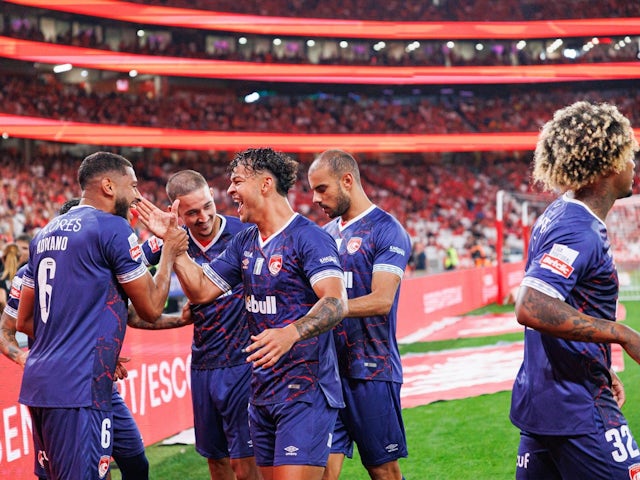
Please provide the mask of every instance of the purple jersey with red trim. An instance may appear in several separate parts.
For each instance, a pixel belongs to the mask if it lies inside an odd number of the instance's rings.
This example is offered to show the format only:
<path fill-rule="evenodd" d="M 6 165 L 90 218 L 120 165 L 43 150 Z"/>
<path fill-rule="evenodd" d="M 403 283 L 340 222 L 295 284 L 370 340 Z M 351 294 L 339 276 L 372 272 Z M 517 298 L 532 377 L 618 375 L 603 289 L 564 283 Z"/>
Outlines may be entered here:
<path fill-rule="evenodd" d="M 11 285 L 10 291 L 8 296 L 4 312 L 5 313 L 15 319 L 17 319 L 17 314 L 19 303 L 20 295 L 22 287 L 22 278 L 27 267 L 28 266 L 24 265 L 18 269 L 12 280 Z"/>
<path fill-rule="evenodd" d="M 410 237 L 400 223 L 388 213 L 373 205 L 360 215 L 342 226 L 340 217 L 327 224 L 323 227 L 337 242 L 341 263 L 344 269 L 348 298 L 355 298 L 370 294 L 374 272 L 387 272 L 395 274 L 402 278 L 407 264 L 411 249 Z M 346 318 L 333 329 L 341 377 L 367 380 L 381 380 L 402 383 L 402 369 L 396 335 L 399 288 L 389 314 L 358 318 Z"/>
<path fill-rule="evenodd" d="M 516 426 L 530 433 L 546 435 L 575 435 L 595 432 L 596 427 L 594 410 L 598 409 L 602 413 L 606 428 L 620 424 L 623 420 L 610 388 L 611 349 L 608 344 L 564 340 L 526 327 L 524 360 L 513 386 L 511 412 L 511 419 Z M 562 300 L 584 314 L 615 321 L 618 290 L 618 279 L 605 224 L 584 204 L 565 195 L 552 203 L 537 221 L 532 231 L 525 276 L 522 285 Z"/>
<path fill-rule="evenodd" d="M 245 293 L 245 307 L 247 311 L 250 332 L 255 335 L 266 329 L 283 327 L 306 315 L 318 299 L 312 287 L 316 282 L 325 278 L 343 276 L 335 243 L 330 236 L 314 223 L 296 213 L 283 228 L 267 239 L 263 241 L 256 226 L 240 232 L 221 255 L 210 263 L 203 265 L 204 274 L 223 291 L 228 290 L 239 281 L 243 282 Z M 298 342 L 271 368 L 254 368 L 252 374 L 252 404 L 263 405 L 295 401 L 310 401 L 313 392 L 320 387 L 331 407 L 344 407 L 333 341 L 330 331 L 318 336 Z"/>
<path fill-rule="evenodd" d="M 23 287 L 35 288 L 34 326 L 35 338 L 25 365 L 19 401 L 27 406 L 60 408 L 89 407 L 110 411 L 115 367 L 124 337 L 127 323 L 127 297 L 120 284 L 135 280 L 149 273 L 141 261 L 141 252 L 136 234 L 125 219 L 82 204 L 54 219 L 37 234 L 30 245 L 30 259 L 23 277 Z"/>
<path fill-rule="evenodd" d="M 192 306 L 191 313 L 194 323 L 194 332 L 192 346 L 192 368 L 205 370 L 246 364 L 246 353 L 242 352 L 250 342 L 245 310 L 242 283 L 238 283 L 233 289 L 211 303 Z M 201 265 L 207 264 L 224 251 L 228 243 L 238 232 L 247 228 L 251 224 L 244 224 L 236 217 L 217 215 L 222 220 L 218 234 L 206 247 L 194 239 L 188 229 L 189 239 L 188 255 Z M 152 237 L 142 245 L 145 262 L 153 266 L 159 262 L 162 242 L 159 238 Z"/>

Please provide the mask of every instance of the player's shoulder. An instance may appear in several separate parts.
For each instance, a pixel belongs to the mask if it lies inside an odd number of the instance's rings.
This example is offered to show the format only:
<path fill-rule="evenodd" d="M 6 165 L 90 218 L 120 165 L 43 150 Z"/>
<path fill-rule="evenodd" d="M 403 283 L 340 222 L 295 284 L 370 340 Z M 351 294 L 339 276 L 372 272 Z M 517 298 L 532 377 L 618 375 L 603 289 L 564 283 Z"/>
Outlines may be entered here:
<path fill-rule="evenodd" d="M 238 217 L 226 215 L 219 215 L 224 221 L 224 228 L 227 233 L 235 234 L 243 230 L 246 230 L 254 224 L 249 223 L 245 223 L 241 221 Z"/>
<path fill-rule="evenodd" d="M 388 212 L 376 206 L 370 213 L 370 221 L 373 225 L 372 232 L 383 233 L 392 233 L 395 235 L 400 235 L 409 238 L 409 234 L 397 218 Z"/>

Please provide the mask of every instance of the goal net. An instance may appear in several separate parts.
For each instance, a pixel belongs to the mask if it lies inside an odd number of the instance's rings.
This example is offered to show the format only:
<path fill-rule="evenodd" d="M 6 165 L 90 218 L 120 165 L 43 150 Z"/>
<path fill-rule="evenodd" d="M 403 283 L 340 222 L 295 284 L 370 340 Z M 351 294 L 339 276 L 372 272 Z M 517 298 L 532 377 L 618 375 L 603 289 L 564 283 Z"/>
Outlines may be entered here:
<path fill-rule="evenodd" d="M 616 201 L 606 220 L 607 230 L 618 272 L 620 284 L 619 300 L 640 300 L 640 227 L 640 195 L 635 195 L 630 197 Z"/>

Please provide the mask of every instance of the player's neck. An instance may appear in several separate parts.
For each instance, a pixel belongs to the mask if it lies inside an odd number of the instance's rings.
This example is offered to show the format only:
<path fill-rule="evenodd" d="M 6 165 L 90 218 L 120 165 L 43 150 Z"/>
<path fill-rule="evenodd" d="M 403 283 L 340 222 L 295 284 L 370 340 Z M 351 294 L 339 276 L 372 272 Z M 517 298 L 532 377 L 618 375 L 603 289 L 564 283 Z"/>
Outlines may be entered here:
<path fill-rule="evenodd" d="M 291 219 L 295 213 L 286 199 L 283 199 L 283 201 L 273 202 L 266 210 L 262 216 L 260 221 L 256 222 L 260 235 L 263 240 L 268 238 L 283 228 Z"/>
<path fill-rule="evenodd" d="M 370 208 L 373 204 L 366 196 L 365 197 L 352 201 L 348 209 L 340 218 L 340 222 L 342 226 L 343 226 L 359 216 Z"/>

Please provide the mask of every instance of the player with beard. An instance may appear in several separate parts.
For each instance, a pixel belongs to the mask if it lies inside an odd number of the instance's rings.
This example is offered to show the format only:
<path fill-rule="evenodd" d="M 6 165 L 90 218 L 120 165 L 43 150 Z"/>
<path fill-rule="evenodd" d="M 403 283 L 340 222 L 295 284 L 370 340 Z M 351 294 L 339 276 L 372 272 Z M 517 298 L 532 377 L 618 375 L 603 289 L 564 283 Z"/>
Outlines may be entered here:
<path fill-rule="evenodd" d="M 640 451 L 621 409 L 625 398 L 622 384 L 611 368 L 611 343 L 619 343 L 636 362 L 640 362 L 640 334 L 616 320 L 619 283 L 612 250 L 607 235 L 605 220 L 616 200 L 631 195 L 634 177 L 634 158 L 638 145 L 629 121 L 615 106 L 581 101 L 557 111 L 542 128 L 534 154 L 533 179 L 547 190 L 562 193 L 537 220 L 532 230 L 524 276 L 516 298 L 515 311 L 518 322 L 525 326 L 524 359 L 513 386 L 510 419 L 520 430 L 516 479 L 632 479 L 640 476 Z"/>
<path fill-rule="evenodd" d="M 362 187 L 358 165 L 352 155 L 341 150 L 327 150 L 317 157 L 308 169 L 308 180 L 313 193 L 313 199 L 332 220 L 323 227 L 337 241 L 341 264 L 345 273 L 349 312 L 347 316 L 333 331 L 346 407 L 340 410 L 334 431 L 332 448 L 323 480 L 338 480 L 344 458 L 352 456 L 354 441 L 358 448 L 362 463 L 373 480 L 400 480 L 402 476 L 397 459 L 407 456 L 407 447 L 400 400 L 400 391 L 403 378 L 399 351 L 396 339 L 397 312 L 400 285 L 411 251 L 410 237 L 398 221 L 370 201 Z"/>
<path fill-rule="evenodd" d="M 78 169 L 78 181 L 82 190 L 80 205 L 53 220 L 36 235 L 30 246 L 30 258 L 24 274 L 16 328 L 35 339 L 25 364 L 19 401 L 29 407 L 35 435 L 43 449 L 44 466 L 49 480 L 93 480 L 104 477 L 108 470 L 113 447 L 112 391 L 117 361 L 124 337 L 127 321 L 127 305 L 129 298 L 143 320 L 154 322 L 161 316 L 169 290 L 171 269 L 176 257 L 187 250 L 187 235 L 177 224 L 177 216 L 171 216 L 161 259 L 154 278 L 142 262 L 137 237 L 128 221 L 130 208 L 141 200 L 133 165 L 122 156 L 106 152 L 97 152 L 85 158 Z"/>

